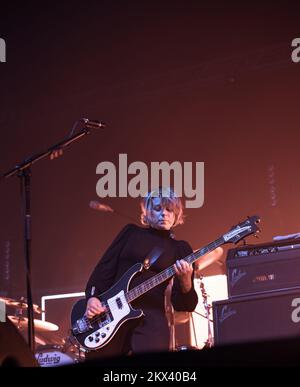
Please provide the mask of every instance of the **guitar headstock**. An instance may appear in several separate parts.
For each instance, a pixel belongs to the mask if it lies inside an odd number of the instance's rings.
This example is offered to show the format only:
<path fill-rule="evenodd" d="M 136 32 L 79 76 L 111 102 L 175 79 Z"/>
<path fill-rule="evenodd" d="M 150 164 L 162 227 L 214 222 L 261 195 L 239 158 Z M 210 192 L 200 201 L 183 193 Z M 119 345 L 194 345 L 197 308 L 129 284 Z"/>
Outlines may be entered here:
<path fill-rule="evenodd" d="M 259 216 L 252 216 L 250 217 L 249 217 L 244 221 L 232 227 L 230 231 L 227 233 L 223 235 L 224 243 L 237 243 L 244 238 L 250 235 L 254 234 L 255 237 L 260 231 L 258 225 L 260 221 L 260 220 Z"/>

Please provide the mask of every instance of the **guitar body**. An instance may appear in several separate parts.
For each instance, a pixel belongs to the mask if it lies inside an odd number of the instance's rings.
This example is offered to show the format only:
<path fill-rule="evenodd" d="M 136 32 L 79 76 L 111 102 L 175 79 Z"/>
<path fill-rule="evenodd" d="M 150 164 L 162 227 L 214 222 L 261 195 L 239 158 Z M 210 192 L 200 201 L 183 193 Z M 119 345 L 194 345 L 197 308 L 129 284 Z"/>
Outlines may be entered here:
<path fill-rule="evenodd" d="M 86 300 L 84 299 L 78 301 L 73 307 L 71 314 L 72 331 L 73 335 L 79 344 L 88 351 L 102 350 L 105 357 L 114 354 L 118 354 L 123 346 L 124 342 L 130 335 L 132 329 L 143 315 L 143 311 L 133 309 L 126 299 L 126 294 L 128 291 L 130 283 L 133 277 L 143 269 L 143 265 L 138 263 L 133 266 L 122 276 L 120 280 L 107 291 L 101 294 L 99 298 L 102 304 L 106 306 L 107 312 L 88 320 L 84 315 L 86 308 Z M 110 345 L 107 347 L 108 342 Z"/>

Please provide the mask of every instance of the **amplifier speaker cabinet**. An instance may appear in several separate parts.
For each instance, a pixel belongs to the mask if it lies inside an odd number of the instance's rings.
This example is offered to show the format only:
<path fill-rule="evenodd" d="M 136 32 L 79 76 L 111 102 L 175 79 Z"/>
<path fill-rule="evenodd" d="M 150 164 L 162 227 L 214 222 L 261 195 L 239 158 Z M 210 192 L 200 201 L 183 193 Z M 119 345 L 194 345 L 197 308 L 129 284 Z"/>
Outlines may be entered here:
<path fill-rule="evenodd" d="M 214 341 L 216 345 L 262 341 L 292 337 L 300 337 L 300 289 L 294 290 L 275 292 L 271 295 L 266 293 L 249 297 L 237 297 L 225 300 L 213 302 Z"/>
<path fill-rule="evenodd" d="M 300 287 L 300 242 L 293 241 L 289 241 L 248 246 L 241 247 L 229 250 L 226 259 L 228 294 L 229 298 L 241 296 L 253 295 L 260 293 L 291 289 Z"/>

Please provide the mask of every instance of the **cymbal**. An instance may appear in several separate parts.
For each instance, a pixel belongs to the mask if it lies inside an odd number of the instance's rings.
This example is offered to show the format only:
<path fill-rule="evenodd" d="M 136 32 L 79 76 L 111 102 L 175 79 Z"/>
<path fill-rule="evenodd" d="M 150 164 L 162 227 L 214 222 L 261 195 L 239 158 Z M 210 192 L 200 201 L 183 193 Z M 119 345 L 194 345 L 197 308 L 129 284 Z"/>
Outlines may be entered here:
<path fill-rule="evenodd" d="M 220 259 L 224 251 L 222 247 L 219 247 L 214 250 L 204 255 L 196 261 L 195 266 L 195 275 L 200 274 L 199 272 L 212 264 Z"/>
<path fill-rule="evenodd" d="M 15 301 L 14 299 L 6 297 L 0 297 L 0 301 L 5 302 L 5 304 L 9 305 L 10 303 Z"/>
<path fill-rule="evenodd" d="M 6 302 L 5 303 L 6 305 L 20 309 L 26 309 L 28 308 L 28 304 L 26 303 L 24 298 L 22 298 L 18 301 L 11 298 L 4 297 L 0 297 L 0 301 Z M 42 313 L 42 309 L 36 304 L 33 304 L 33 311 L 38 314 L 40 314 Z"/>
<path fill-rule="evenodd" d="M 42 339 L 38 336 L 35 335 L 35 343 L 41 345 L 46 345 L 47 343 L 46 341 Z"/>
<path fill-rule="evenodd" d="M 34 327 L 36 331 L 41 331 L 39 332 L 48 331 L 56 331 L 60 328 L 57 325 L 49 322 L 36 319 L 34 319 Z M 20 329 L 25 328 L 27 328 L 28 324 L 28 318 L 24 317 L 12 316 L 11 315 L 7 317 Z"/>

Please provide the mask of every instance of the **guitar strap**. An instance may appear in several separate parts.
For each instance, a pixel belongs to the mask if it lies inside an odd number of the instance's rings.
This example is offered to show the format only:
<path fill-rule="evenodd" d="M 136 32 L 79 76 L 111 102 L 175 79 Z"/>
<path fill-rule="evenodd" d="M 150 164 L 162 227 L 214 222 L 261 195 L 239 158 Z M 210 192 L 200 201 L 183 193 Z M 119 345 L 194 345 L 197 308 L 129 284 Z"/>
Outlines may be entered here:
<path fill-rule="evenodd" d="M 143 265 L 145 270 L 148 270 L 157 260 L 161 255 L 163 251 L 163 249 L 158 247 L 154 247 L 148 255 L 144 260 Z"/>

